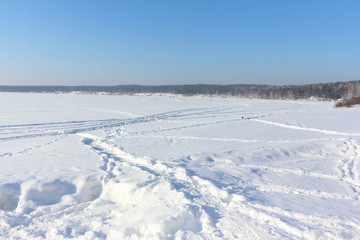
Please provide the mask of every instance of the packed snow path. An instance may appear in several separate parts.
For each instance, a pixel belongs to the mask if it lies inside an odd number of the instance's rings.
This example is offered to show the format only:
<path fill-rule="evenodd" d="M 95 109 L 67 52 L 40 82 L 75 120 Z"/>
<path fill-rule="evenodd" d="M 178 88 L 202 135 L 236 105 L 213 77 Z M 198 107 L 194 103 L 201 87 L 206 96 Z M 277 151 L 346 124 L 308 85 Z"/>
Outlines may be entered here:
<path fill-rule="evenodd" d="M 117 96 L 34 94 L 0 93 L 0 239 L 360 239 L 360 139 L 359 108 L 335 109 L 331 102 L 284 101 L 208 98 L 137 96 Z"/>

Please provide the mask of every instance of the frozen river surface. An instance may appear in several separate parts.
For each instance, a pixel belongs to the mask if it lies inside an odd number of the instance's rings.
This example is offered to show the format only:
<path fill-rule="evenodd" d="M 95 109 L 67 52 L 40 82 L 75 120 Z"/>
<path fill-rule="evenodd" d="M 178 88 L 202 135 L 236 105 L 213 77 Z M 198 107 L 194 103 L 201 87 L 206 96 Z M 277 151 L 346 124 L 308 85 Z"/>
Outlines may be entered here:
<path fill-rule="evenodd" d="M 254 100 L 247 99 L 138 96 L 108 96 L 88 95 L 0 93 L 0 239 L 360 239 L 360 108 L 335 109 L 332 102 Z"/>

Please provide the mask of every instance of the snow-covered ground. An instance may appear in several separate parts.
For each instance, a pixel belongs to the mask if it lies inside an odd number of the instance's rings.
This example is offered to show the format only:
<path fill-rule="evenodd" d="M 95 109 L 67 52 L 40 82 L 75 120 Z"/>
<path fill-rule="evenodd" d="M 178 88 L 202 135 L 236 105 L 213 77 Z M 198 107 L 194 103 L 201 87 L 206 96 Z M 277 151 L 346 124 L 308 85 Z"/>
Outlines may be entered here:
<path fill-rule="evenodd" d="M 335 109 L 332 102 L 255 100 L 241 99 L 139 96 L 100 96 L 92 95 L 0 93 L 0 239 L 246 239 L 360 239 L 360 108 Z"/>

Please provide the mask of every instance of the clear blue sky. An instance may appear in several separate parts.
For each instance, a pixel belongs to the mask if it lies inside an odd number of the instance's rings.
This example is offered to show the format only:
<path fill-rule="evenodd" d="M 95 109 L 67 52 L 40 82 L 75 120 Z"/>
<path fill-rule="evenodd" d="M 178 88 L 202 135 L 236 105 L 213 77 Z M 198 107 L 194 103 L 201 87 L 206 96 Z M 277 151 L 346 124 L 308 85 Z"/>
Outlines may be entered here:
<path fill-rule="evenodd" d="M 170 84 L 195 84 L 199 83 L 220 84 L 248 83 L 277 85 L 356 80 L 360 80 L 360 1 L 338 0 L 263 0 L 217 0 L 128 0 L 124 1 L 60 0 L 0 0 L 0 85 L 107 85 L 130 84 L 155 85 Z"/>

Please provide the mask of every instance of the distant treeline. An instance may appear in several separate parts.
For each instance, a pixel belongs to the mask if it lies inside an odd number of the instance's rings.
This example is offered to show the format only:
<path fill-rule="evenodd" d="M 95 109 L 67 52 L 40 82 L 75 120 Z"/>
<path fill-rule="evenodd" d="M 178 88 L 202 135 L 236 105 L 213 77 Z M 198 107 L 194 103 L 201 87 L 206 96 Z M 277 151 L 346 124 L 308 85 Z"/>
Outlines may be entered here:
<path fill-rule="evenodd" d="M 355 81 L 301 85 L 272 86 L 268 85 L 237 84 L 235 85 L 209 85 L 205 84 L 191 85 L 173 85 L 153 86 L 131 85 L 105 86 L 0 86 L 0 92 L 20 92 L 57 93 L 61 92 L 66 93 L 72 92 L 91 93 L 96 94 L 100 93 L 109 94 L 178 94 L 191 96 L 196 95 L 221 96 L 232 96 L 252 98 L 271 99 L 306 99 L 312 97 L 325 100 L 334 100 L 340 98 L 348 99 L 355 96 L 360 96 L 360 80 Z"/>

